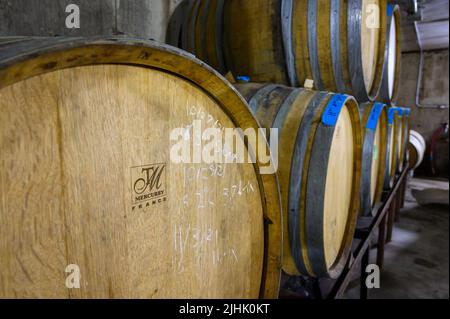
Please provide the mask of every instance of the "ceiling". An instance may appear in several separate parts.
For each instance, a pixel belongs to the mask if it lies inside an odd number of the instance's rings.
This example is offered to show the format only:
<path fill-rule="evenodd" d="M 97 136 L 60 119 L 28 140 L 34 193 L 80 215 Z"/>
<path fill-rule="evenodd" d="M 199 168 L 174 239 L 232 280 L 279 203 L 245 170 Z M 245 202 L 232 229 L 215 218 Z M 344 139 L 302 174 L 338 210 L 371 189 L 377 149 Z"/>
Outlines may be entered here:
<path fill-rule="evenodd" d="M 420 50 L 419 43 L 425 51 L 430 50 L 445 49 L 449 49 L 449 0 L 397 0 L 402 9 L 402 29 L 403 33 L 402 48 L 403 52 L 412 52 Z M 415 1 L 417 4 L 418 11 L 414 13 Z"/>

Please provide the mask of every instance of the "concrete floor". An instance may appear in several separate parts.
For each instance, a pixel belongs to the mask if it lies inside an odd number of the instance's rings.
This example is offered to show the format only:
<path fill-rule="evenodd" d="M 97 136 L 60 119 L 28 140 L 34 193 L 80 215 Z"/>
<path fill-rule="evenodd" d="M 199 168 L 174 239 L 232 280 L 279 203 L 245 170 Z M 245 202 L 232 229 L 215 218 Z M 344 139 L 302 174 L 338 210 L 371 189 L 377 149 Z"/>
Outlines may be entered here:
<path fill-rule="evenodd" d="M 446 197 L 448 203 L 449 181 L 435 181 L 419 179 L 411 179 L 406 195 L 405 206 L 400 215 L 400 221 L 394 226 L 393 241 L 386 246 L 384 267 L 381 276 L 381 288 L 369 290 L 369 299 L 396 299 L 449 298 L 449 210 L 448 205 L 434 205 L 420 206 L 413 196 L 422 190 L 433 189 L 439 189 Z M 360 287 L 356 281 L 347 292 L 346 298 L 357 298 Z M 375 249 L 372 254 L 372 262 L 375 263 Z"/>

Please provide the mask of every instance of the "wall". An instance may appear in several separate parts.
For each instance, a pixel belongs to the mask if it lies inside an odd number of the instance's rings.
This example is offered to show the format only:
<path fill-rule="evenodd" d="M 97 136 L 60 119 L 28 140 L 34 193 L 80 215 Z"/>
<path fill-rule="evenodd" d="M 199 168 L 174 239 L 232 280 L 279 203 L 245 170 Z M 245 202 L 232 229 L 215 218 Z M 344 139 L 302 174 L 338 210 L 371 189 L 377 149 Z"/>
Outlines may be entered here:
<path fill-rule="evenodd" d="M 181 0 L 0 0 L 0 37 L 13 36 L 99 36 L 125 35 L 147 39 L 152 39 L 164 42 L 167 25 L 171 14 Z M 65 23 L 67 15 L 65 11 L 67 4 L 78 4 L 80 11 L 80 29 L 67 29 Z"/>
<path fill-rule="evenodd" d="M 412 129 L 417 131 L 423 135 L 429 144 L 433 132 L 443 123 L 449 123 L 449 108 L 440 109 L 418 108 L 415 104 L 415 99 L 420 57 L 420 53 L 404 53 L 402 57 L 402 71 L 400 85 L 400 93 L 397 105 L 409 107 L 412 109 Z M 421 94 L 421 104 L 449 105 L 449 50 L 424 52 L 424 67 Z M 442 140 L 438 146 L 438 151 L 436 159 L 436 164 L 439 175 L 448 176 L 448 167 L 449 163 L 448 154 L 449 149 L 448 144 Z M 423 171 L 428 171 L 424 168 Z"/>

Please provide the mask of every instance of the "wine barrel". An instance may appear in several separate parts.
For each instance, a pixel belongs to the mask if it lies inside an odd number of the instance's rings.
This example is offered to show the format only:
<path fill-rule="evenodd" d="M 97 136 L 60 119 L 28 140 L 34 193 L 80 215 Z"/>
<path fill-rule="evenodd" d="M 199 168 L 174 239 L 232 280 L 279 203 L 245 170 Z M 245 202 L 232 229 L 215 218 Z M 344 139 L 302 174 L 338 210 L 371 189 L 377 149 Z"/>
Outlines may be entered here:
<path fill-rule="evenodd" d="M 196 51 L 195 42 L 195 29 L 196 21 L 200 4 L 200 0 L 188 0 L 187 11 L 187 15 L 184 17 L 182 27 L 182 43 L 183 49 L 196 55 L 195 49 Z"/>
<path fill-rule="evenodd" d="M 223 11 L 225 0 L 184 0 L 179 5 L 172 16 L 169 24 L 168 35 L 166 42 L 179 47 L 193 54 L 223 74 L 228 72 L 225 62 L 223 47 Z"/>
<path fill-rule="evenodd" d="M 278 141 L 279 155 L 278 174 L 284 212 L 284 231 L 283 270 L 289 274 L 336 278 L 343 270 L 350 252 L 359 206 L 362 138 L 358 106 L 354 98 L 344 95 L 321 92 L 272 84 L 260 84 L 251 83 L 235 85 L 248 101 L 252 110 L 263 128 L 278 128 Z"/>
<path fill-rule="evenodd" d="M 276 298 L 278 294 L 281 258 L 281 205 L 276 174 L 261 174 L 262 163 L 177 163 L 171 157 L 171 132 L 179 127 L 184 138 L 190 135 L 189 126 L 197 120 L 205 127 L 258 129 L 258 125 L 241 96 L 214 70 L 180 50 L 153 42 L 123 38 L 101 39 L 68 38 L 18 42 L 13 45 L 0 47 L 0 172 L 2 207 L 0 211 L 0 279 L 0 298 Z M 267 141 L 259 139 L 258 148 L 269 152 Z M 79 275 L 80 289 L 69 289 Z M 255 152 L 251 143 L 247 145 L 244 153 Z"/>
<path fill-rule="evenodd" d="M 395 126 L 396 135 L 397 169 L 397 173 L 401 173 L 405 167 L 406 149 L 406 143 L 407 139 L 406 137 L 407 125 L 407 121 L 406 114 L 404 109 L 400 107 L 395 107 L 394 109 L 397 115 L 395 118 L 396 123 Z"/>
<path fill-rule="evenodd" d="M 394 185 L 397 169 L 398 162 L 397 155 L 397 137 L 396 139 L 398 129 L 397 129 L 399 122 L 397 113 L 394 107 L 390 107 L 388 110 L 388 122 L 387 139 L 386 166 L 384 185 L 385 190 L 390 190 Z"/>
<path fill-rule="evenodd" d="M 386 16 L 387 0 L 301 0 L 297 1 L 287 0 L 233 0 L 226 2 L 224 13 L 225 45 L 227 65 L 235 76 L 248 76 L 254 82 L 272 82 L 296 86 L 311 85 L 317 90 L 336 91 L 353 95 L 361 102 L 374 100 L 380 88 L 385 55 L 386 29 Z"/>
<path fill-rule="evenodd" d="M 404 168 L 408 166 L 409 164 L 409 152 L 408 148 L 410 131 L 411 124 L 411 120 L 410 116 L 411 110 L 408 108 L 402 107 L 403 115 L 402 119 L 403 133 L 402 137 L 403 155 L 403 161 L 404 165 L 403 166 Z"/>
<path fill-rule="evenodd" d="M 372 216 L 375 207 L 380 203 L 384 187 L 384 181 L 386 166 L 386 160 L 388 136 L 388 117 L 386 105 L 379 103 L 365 103 L 360 106 L 360 110 L 362 122 L 363 138 L 362 172 L 361 193 L 361 215 L 366 216 Z"/>
<path fill-rule="evenodd" d="M 421 134 L 411 129 L 410 133 L 408 146 L 409 152 L 409 167 L 414 170 L 415 169 L 419 167 L 422 162 L 423 161 L 426 149 L 426 144 L 425 140 Z"/>
<path fill-rule="evenodd" d="M 285 84 L 290 83 L 286 68 L 285 56 L 283 48 L 281 14 L 281 0 L 258 0 L 254 1 L 236 0 L 225 2 L 224 13 L 224 43 L 226 62 L 231 71 L 235 77 L 244 76 L 248 76 L 252 82 L 269 82 Z"/>
<path fill-rule="evenodd" d="M 385 58 L 383 70 L 382 82 L 379 93 L 378 100 L 388 104 L 391 104 L 396 102 L 398 95 L 398 91 L 400 78 L 401 64 L 401 14 L 399 5 L 388 4 L 387 11 L 387 31 L 385 51 Z"/>

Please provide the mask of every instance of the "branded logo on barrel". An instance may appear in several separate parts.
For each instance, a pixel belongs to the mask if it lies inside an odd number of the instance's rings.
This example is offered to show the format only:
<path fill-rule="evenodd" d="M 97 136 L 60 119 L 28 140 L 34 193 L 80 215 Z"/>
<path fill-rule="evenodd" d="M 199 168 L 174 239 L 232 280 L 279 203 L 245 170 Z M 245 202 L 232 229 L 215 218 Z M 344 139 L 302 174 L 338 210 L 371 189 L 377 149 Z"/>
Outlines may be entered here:
<path fill-rule="evenodd" d="M 153 164 L 142 166 L 131 167 L 132 195 L 132 209 L 135 210 L 153 206 L 167 201 L 166 178 L 166 163 L 161 163 L 159 164 Z"/>

